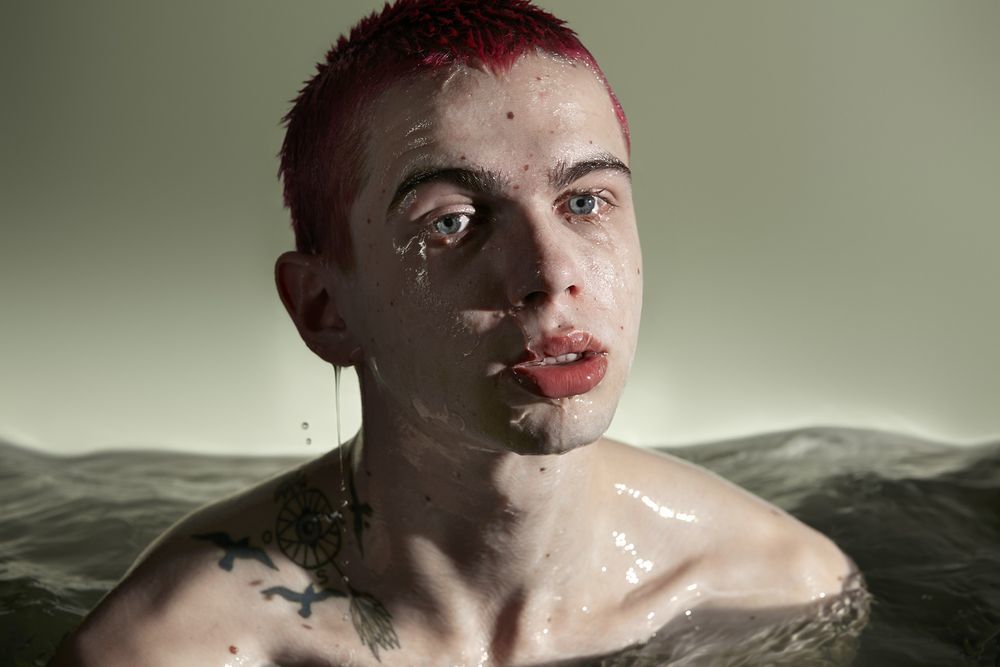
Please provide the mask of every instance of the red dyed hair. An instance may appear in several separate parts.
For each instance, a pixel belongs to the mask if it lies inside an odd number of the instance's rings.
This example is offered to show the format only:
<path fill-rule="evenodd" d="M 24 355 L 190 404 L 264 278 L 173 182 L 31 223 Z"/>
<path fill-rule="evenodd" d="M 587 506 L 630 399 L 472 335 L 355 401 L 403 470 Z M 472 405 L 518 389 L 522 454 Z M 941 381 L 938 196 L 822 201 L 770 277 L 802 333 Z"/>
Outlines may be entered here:
<path fill-rule="evenodd" d="M 349 211 L 360 189 L 364 160 L 364 126 L 358 120 L 363 107 L 390 84 L 411 73 L 462 64 L 499 73 L 507 71 L 521 55 L 541 51 L 589 65 L 606 87 L 627 144 L 630 134 L 624 111 L 593 57 L 563 21 L 523 0 L 398 0 L 358 22 L 347 37 L 341 36 L 296 98 L 284 120 L 286 133 L 280 154 L 279 177 L 283 180 L 285 205 L 289 208 L 298 251 L 313 254 L 329 251 L 333 259 L 343 270 L 350 271 L 354 265 L 349 226 Z"/>

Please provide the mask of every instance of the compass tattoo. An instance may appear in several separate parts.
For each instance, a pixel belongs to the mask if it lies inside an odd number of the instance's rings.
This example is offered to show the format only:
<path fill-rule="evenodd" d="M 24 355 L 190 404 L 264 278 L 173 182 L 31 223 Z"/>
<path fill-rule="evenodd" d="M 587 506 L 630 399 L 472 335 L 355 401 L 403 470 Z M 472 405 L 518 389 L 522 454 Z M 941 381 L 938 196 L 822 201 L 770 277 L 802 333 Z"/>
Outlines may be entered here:
<path fill-rule="evenodd" d="M 262 536 L 267 544 L 273 540 L 284 555 L 302 568 L 312 571 L 321 588 L 317 591 L 311 583 L 302 593 L 282 587 L 272 587 L 261 592 L 269 599 L 276 595 L 297 605 L 299 615 L 306 619 L 312 614 L 312 604 L 339 597 L 348 597 L 351 622 L 362 643 L 370 649 L 376 659 L 380 660 L 379 651 L 401 647 L 393 626 L 391 614 L 376 598 L 351 586 L 337 561 L 343 544 L 347 523 L 343 511 L 336 510 L 322 491 L 309 485 L 304 474 L 300 472 L 279 486 L 274 495 L 274 500 L 279 506 L 273 534 L 269 531 Z M 351 527 L 358 551 L 363 555 L 363 534 L 373 511 L 369 504 L 360 502 L 352 476 L 348 476 L 348 501 L 344 503 L 345 511 L 351 514 Z M 329 584 L 329 569 L 343 582 L 343 590 Z"/>
<path fill-rule="evenodd" d="M 279 597 L 293 604 L 299 617 L 310 618 L 314 605 L 332 599 L 347 598 L 351 622 L 361 641 L 380 662 L 380 650 L 400 649 L 400 643 L 392 622 L 392 615 L 377 598 L 352 586 L 337 560 L 346 539 L 354 539 L 359 553 L 363 554 L 363 537 L 373 511 L 370 505 L 360 501 L 352 475 L 347 475 L 346 498 L 338 511 L 321 490 L 309 485 L 304 473 L 299 472 L 278 486 L 273 498 L 278 507 L 273 530 L 264 531 L 260 539 L 266 546 L 274 543 L 285 557 L 310 573 L 314 581 L 300 592 L 278 584 L 259 591 L 267 601 Z M 222 569 L 231 573 L 240 561 L 254 561 L 273 570 L 279 570 L 264 548 L 252 545 L 250 536 L 235 538 L 226 532 L 219 531 L 195 534 L 192 538 L 211 543 L 224 552 L 217 565 Z M 340 578 L 342 586 L 335 586 L 330 580 L 332 574 Z M 260 579 L 251 584 L 261 584 Z"/>

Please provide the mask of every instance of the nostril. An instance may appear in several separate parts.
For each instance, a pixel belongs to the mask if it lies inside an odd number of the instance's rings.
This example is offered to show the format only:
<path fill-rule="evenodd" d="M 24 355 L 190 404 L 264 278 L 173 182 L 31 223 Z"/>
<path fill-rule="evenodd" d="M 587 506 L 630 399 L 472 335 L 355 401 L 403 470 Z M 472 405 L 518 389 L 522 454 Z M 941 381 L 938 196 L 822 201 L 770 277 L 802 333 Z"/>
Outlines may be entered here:
<path fill-rule="evenodd" d="M 580 288 L 575 284 L 571 284 L 566 288 L 566 292 L 569 296 L 574 297 L 578 295 Z"/>

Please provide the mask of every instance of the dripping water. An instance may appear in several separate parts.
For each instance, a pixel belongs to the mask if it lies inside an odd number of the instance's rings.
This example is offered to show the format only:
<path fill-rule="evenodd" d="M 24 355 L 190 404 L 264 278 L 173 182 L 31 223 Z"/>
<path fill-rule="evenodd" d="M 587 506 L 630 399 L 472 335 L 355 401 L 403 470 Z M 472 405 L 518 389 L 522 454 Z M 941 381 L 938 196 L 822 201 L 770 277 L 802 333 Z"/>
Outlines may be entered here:
<path fill-rule="evenodd" d="M 342 508 L 348 506 L 348 496 L 346 482 L 346 477 L 344 463 L 344 449 L 342 444 L 341 431 L 340 390 L 341 382 L 341 367 L 338 365 L 334 365 L 335 385 L 335 401 L 336 439 L 340 474 L 341 504 Z"/>

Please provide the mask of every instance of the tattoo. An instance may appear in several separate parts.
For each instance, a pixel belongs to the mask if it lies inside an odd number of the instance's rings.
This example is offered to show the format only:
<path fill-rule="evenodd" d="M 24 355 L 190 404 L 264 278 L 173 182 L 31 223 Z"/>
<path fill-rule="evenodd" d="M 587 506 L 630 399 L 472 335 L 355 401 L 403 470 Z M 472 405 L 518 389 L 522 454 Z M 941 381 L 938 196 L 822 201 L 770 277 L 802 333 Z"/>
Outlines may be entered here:
<path fill-rule="evenodd" d="M 392 616 L 378 600 L 367 594 L 352 591 L 350 599 L 350 614 L 353 625 L 362 643 L 370 649 L 376 659 L 380 661 L 379 649 L 387 649 L 400 648 L 400 643 L 392 624 Z"/>
<path fill-rule="evenodd" d="M 339 512 L 335 512 L 326 496 L 319 489 L 305 489 L 304 479 L 300 479 L 289 489 L 284 484 L 278 493 L 285 499 L 277 517 L 274 535 L 281 552 L 293 562 L 307 569 L 315 569 L 332 561 L 340 550 L 342 517 Z"/>
<path fill-rule="evenodd" d="M 212 542 L 225 551 L 224 555 L 217 564 L 226 571 L 232 571 L 236 558 L 256 560 L 274 570 L 278 569 L 264 550 L 249 545 L 249 536 L 236 541 L 226 532 L 214 532 L 194 535 L 193 538 Z"/>
<path fill-rule="evenodd" d="M 351 498 L 349 508 L 353 516 L 355 538 L 359 551 L 363 555 L 363 542 L 362 535 L 363 529 L 370 525 L 367 519 L 374 512 L 369 504 L 360 502 L 354 482 L 353 473 L 348 478 L 348 485 Z"/>
<path fill-rule="evenodd" d="M 324 600 L 331 597 L 346 597 L 345 593 L 332 589 L 322 589 L 316 592 L 313 584 L 309 584 L 305 590 L 301 594 L 283 586 L 277 586 L 266 589 L 261 592 L 266 598 L 270 600 L 272 596 L 277 595 L 289 601 L 300 604 L 300 608 L 298 612 L 303 618 L 307 618 L 312 614 L 311 607 L 312 603 Z"/>
<path fill-rule="evenodd" d="M 311 604 L 331 598 L 344 597 L 349 599 L 350 618 L 362 644 L 368 647 L 376 659 L 380 661 L 379 651 L 401 647 L 393 625 L 391 613 L 373 596 L 353 588 L 336 561 L 341 549 L 346 522 L 343 513 L 335 510 L 326 496 L 318 489 L 308 487 L 304 474 L 299 473 L 280 485 L 274 495 L 274 501 L 280 504 L 273 533 L 267 530 L 262 538 L 268 543 L 273 539 L 286 557 L 303 568 L 314 572 L 313 576 L 320 585 L 319 592 L 312 583 L 301 594 L 279 585 L 260 592 L 269 599 L 276 595 L 299 605 L 298 614 L 305 619 L 312 614 Z M 344 505 L 352 515 L 353 531 L 359 553 L 363 554 L 363 530 L 369 526 L 367 518 L 373 514 L 371 506 L 360 501 L 352 475 L 348 480 L 350 500 Z M 328 566 L 340 577 L 347 591 L 339 590 L 329 585 Z"/>
<path fill-rule="evenodd" d="M 334 510 L 329 500 L 319 489 L 308 487 L 304 474 L 299 473 L 277 487 L 273 500 L 280 505 L 273 530 L 265 530 L 260 537 L 264 544 L 276 542 L 279 549 L 290 561 L 311 572 L 315 580 L 300 592 L 281 586 L 273 586 L 259 591 L 269 601 L 276 595 L 299 606 L 297 612 L 303 619 L 312 616 L 312 604 L 333 598 L 348 598 L 351 622 L 360 640 L 380 662 L 379 651 L 400 648 L 400 642 L 393 626 L 391 613 L 374 597 L 351 586 L 336 559 L 341 550 L 346 521 L 342 513 Z M 263 549 L 250 545 L 248 536 L 235 541 L 226 531 L 192 535 L 194 539 L 209 541 L 225 551 L 218 563 L 223 570 L 232 572 L 236 558 L 255 560 L 274 570 L 278 569 Z M 363 554 L 363 530 L 369 526 L 368 518 L 374 512 L 369 504 L 360 501 L 351 475 L 348 480 L 350 499 L 343 504 L 352 515 L 353 533 L 359 553 Z M 330 585 L 331 569 L 343 581 L 345 591 Z M 260 585 L 261 580 L 253 580 L 250 585 Z"/>

